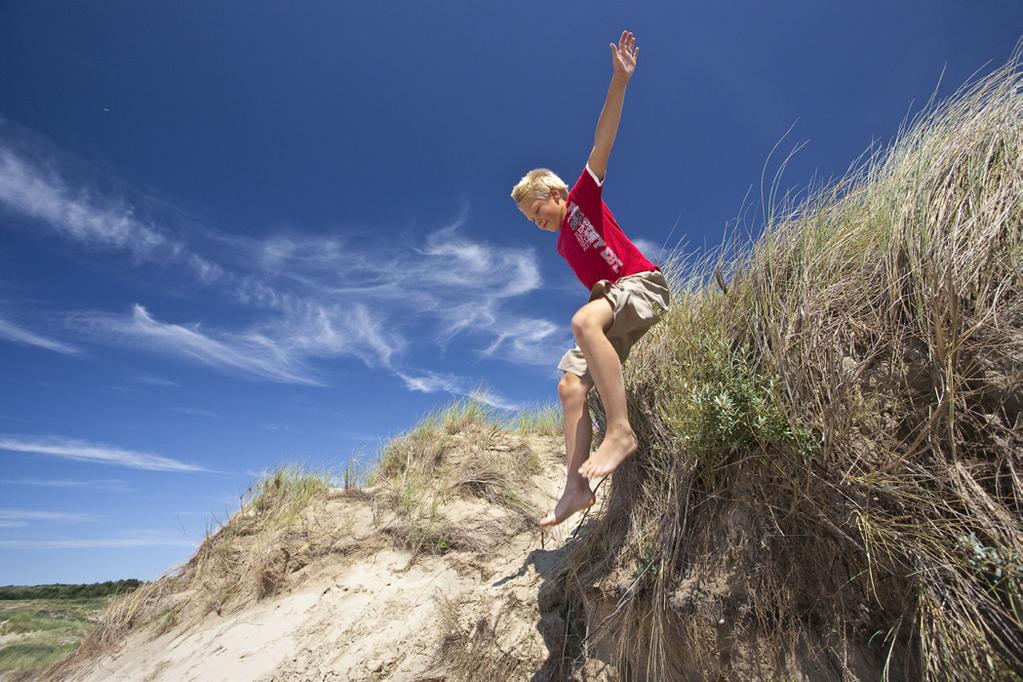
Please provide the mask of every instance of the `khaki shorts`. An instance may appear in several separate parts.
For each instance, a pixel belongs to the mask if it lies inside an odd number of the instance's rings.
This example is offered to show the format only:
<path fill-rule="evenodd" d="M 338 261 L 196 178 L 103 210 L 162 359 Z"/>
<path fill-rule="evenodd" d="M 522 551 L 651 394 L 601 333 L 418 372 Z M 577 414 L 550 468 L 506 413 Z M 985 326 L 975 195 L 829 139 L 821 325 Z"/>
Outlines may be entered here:
<path fill-rule="evenodd" d="M 623 364 L 633 345 L 656 323 L 670 307 L 670 293 L 663 274 L 659 271 L 648 271 L 624 277 L 613 283 L 602 279 L 591 289 L 589 302 L 603 297 L 610 303 L 613 311 L 613 322 L 605 332 Z M 577 375 L 592 383 L 585 358 L 580 348 L 576 346 L 563 355 L 557 369 Z"/>

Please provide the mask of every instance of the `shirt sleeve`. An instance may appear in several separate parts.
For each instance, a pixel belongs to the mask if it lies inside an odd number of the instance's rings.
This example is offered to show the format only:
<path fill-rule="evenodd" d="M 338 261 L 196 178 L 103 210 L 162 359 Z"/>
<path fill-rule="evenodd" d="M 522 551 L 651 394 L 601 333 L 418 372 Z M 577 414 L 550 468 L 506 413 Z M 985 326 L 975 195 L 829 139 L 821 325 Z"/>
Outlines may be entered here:
<path fill-rule="evenodd" d="M 594 207 L 599 208 L 602 197 L 602 182 L 598 181 L 595 175 L 587 164 L 584 168 L 577 181 L 570 191 L 570 197 L 574 197 L 576 201 L 584 211 L 589 212 L 588 209 Z"/>

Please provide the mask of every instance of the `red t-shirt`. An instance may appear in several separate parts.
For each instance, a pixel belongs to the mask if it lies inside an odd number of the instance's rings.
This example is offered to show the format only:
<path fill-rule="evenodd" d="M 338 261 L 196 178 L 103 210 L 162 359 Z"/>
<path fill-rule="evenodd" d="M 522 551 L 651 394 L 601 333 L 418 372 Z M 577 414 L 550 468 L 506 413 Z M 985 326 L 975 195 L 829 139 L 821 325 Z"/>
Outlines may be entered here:
<path fill-rule="evenodd" d="M 616 281 L 625 276 L 655 269 L 655 267 L 625 235 L 601 197 L 602 185 L 587 165 L 568 195 L 566 216 L 559 232 L 557 251 L 569 264 L 579 279 L 588 290 L 600 280 Z"/>

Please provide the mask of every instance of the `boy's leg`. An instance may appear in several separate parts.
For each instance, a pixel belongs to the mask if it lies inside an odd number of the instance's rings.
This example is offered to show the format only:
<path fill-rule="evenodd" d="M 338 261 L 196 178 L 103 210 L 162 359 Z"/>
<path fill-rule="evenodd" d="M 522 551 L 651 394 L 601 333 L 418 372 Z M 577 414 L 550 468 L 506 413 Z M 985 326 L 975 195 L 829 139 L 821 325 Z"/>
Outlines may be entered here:
<path fill-rule="evenodd" d="M 578 469 L 588 457 L 592 441 L 592 426 L 589 410 L 586 403 L 586 397 L 593 385 L 592 379 L 581 377 L 566 371 L 557 389 L 563 406 L 563 424 L 568 465 L 565 489 L 553 512 L 539 521 L 539 525 L 546 527 L 558 524 L 576 512 L 591 506 L 595 500 L 595 496 L 590 489 L 588 480 L 578 473 Z"/>
<path fill-rule="evenodd" d="M 621 362 L 617 353 L 605 333 L 613 321 L 613 309 L 606 299 L 601 298 L 585 305 L 573 316 L 572 327 L 578 346 L 582 351 L 606 412 L 607 420 L 605 437 L 598 451 L 580 467 L 579 473 L 586 478 L 596 478 L 609 474 L 622 462 L 636 451 L 638 443 L 629 423 L 627 411 Z"/>

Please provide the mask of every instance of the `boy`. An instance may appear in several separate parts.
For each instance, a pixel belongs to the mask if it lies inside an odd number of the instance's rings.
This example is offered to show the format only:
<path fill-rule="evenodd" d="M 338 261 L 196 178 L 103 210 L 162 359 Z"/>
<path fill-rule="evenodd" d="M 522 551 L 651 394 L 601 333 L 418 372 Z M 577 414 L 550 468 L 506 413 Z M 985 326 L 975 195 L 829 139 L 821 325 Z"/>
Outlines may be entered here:
<path fill-rule="evenodd" d="M 621 363 L 625 360 L 632 345 L 658 320 L 670 304 L 668 287 L 661 273 L 624 234 L 600 197 L 607 164 L 617 131 L 627 85 L 634 71 L 639 52 L 633 34 L 624 30 L 617 46 L 611 43 L 613 74 L 604 107 L 598 120 L 593 147 L 585 168 L 571 191 L 557 175 L 546 169 L 531 170 L 513 189 L 512 196 L 521 212 L 541 229 L 558 233 L 557 249 L 590 292 L 589 302 L 574 314 L 571 325 L 578 345 L 565 354 L 558 366 L 564 373 L 557 390 L 563 406 L 565 439 L 568 467 L 565 489 L 553 512 L 538 522 L 541 527 L 553 526 L 596 502 L 587 480 L 606 476 L 636 451 L 638 443 L 628 420 Z M 592 426 L 585 398 L 595 385 L 608 417 L 605 439 L 591 459 Z"/>

